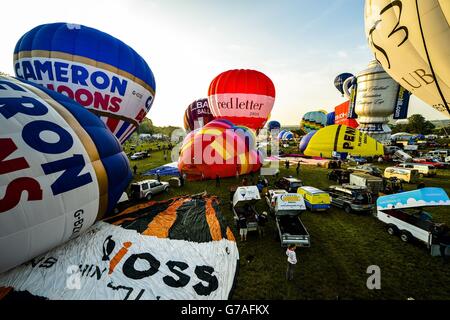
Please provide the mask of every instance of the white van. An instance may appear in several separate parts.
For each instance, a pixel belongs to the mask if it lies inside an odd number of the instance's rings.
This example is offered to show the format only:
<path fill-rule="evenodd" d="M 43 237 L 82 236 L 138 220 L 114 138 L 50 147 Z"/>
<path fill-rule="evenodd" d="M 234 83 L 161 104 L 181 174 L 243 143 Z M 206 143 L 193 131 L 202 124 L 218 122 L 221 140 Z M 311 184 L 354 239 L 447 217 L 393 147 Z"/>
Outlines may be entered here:
<path fill-rule="evenodd" d="M 387 167 L 384 172 L 384 177 L 386 178 L 390 178 L 395 177 L 407 183 L 417 183 L 420 177 L 419 171 L 416 169 L 405 168 L 395 167 Z"/>
<path fill-rule="evenodd" d="M 435 167 L 432 165 L 416 163 L 401 163 L 397 165 L 397 167 L 404 168 L 413 169 L 417 169 L 421 175 L 426 176 L 434 176 L 437 174 L 436 167 Z"/>

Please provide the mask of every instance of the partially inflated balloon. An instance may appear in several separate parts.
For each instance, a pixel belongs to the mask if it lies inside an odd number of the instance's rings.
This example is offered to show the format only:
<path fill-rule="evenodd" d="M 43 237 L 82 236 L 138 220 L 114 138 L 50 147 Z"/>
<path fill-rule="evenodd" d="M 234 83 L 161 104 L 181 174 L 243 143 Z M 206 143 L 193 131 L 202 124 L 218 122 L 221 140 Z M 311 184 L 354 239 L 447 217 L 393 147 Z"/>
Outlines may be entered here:
<path fill-rule="evenodd" d="M 311 131 L 318 130 L 322 128 L 326 125 L 327 121 L 327 116 L 326 112 L 322 111 L 314 111 L 312 112 L 307 112 L 303 117 L 300 124 L 300 128 L 306 132 L 307 133 Z"/>
<path fill-rule="evenodd" d="M 23 35 L 16 45 L 14 52 L 14 61 L 15 73 L 17 77 L 39 84 L 68 96 L 101 118 L 118 139 L 122 143 L 134 132 L 150 109 L 154 100 L 155 90 L 155 81 L 152 71 L 142 57 L 126 44 L 110 35 L 95 29 L 84 26 L 62 23 L 54 23 L 37 26 Z"/>
<path fill-rule="evenodd" d="M 184 126 L 187 131 L 195 130 L 202 127 L 214 119 L 214 117 L 211 112 L 209 106 L 208 99 L 202 99 L 196 100 L 190 104 L 187 108 L 185 112 L 184 119 Z"/>
<path fill-rule="evenodd" d="M 341 153 L 347 153 L 356 156 L 375 156 L 384 154 L 384 149 L 382 144 L 373 138 L 353 128 L 342 125 L 331 125 L 317 131 L 312 131 L 302 138 L 300 145 L 300 151 L 309 156 L 318 156 L 326 158 L 332 158 L 333 151 Z"/>
<path fill-rule="evenodd" d="M 211 82 L 208 93 L 211 111 L 216 118 L 223 118 L 228 120 L 237 125 L 243 125 L 255 130 L 262 128 L 267 120 L 273 107 L 275 96 L 275 88 L 273 83 L 270 78 L 263 73 L 253 70 L 231 70 L 221 73 Z"/>
<path fill-rule="evenodd" d="M 450 0 L 418 0 L 414 1 L 386 0 L 366 0 L 365 7 L 365 28 L 370 46 L 376 58 L 383 66 L 384 70 L 402 86 L 437 110 L 450 117 Z"/>
<path fill-rule="evenodd" d="M 181 149 L 178 167 L 181 173 L 186 174 L 189 180 L 209 179 L 213 179 L 218 176 L 222 178 L 251 173 L 260 169 L 262 165 L 261 157 L 259 153 L 255 148 L 255 144 L 256 138 L 253 132 L 247 128 L 235 126 L 227 120 L 213 120 L 200 129 L 191 132 L 184 140 Z"/>
<path fill-rule="evenodd" d="M 36 85 L 8 77 L 0 77 L 0 258 L 0 273 L 32 258 L 80 234 L 107 212 L 112 210 L 131 179 L 131 173 L 128 160 L 116 138 L 111 134 L 102 121 L 72 100 L 63 95 Z"/>

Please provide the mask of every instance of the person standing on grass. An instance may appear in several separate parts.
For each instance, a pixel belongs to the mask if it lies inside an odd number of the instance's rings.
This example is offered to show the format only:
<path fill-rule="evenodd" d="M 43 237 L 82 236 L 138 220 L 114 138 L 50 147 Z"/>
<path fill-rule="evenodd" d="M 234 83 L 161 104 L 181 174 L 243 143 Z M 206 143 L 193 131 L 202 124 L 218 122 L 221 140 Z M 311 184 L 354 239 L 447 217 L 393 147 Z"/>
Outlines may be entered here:
<path fill-rule="evenodd" d="M 220 176 L 218 175 L 216 175 L 216 187 L 220 187 Z"/>
<path fill-rule="evenodd" d="M 247 224 L 247 220 L 243 214 L 240 214 L 239 217 L 238 222 L 239 232 L 241 237 L 241 241 L 246 241 L 247 239 L 247 231 L 248 233 Z"/>
<path fill-rule="evenodd" d="M 137 165 L 134 165 L 133 170 L 135 176 L 137 173 L 137 169 L 138 169 Z"/>
<path fill-rule="evenodd" d="M 296 171 L 296 175 L 298 178 L 300 171 L 300 160 L 297 164 Z"/>
<path fill-rule="evenodd" d="M 297 259 L 295 251 L 296 249 L 296 245 L 294 244 L 290 244 L 287 249 L 286 254 L 288 257 L 287 261 L 288 261 L 287 269 L 286 274 L 286 280 L 290 281 L 293 280 L 295 266 L 297 263 Z"/>

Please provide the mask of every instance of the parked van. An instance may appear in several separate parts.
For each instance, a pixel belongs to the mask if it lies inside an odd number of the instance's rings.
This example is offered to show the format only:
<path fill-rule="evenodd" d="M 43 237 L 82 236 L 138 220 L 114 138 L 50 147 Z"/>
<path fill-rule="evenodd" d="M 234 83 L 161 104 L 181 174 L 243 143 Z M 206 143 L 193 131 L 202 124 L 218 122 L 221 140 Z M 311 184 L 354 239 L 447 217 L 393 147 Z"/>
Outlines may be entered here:
<path fill-rule="evenodd" d="M 298 187 L 297 193 L 303 196 L 305 203 L 306 207 L 311 211 L 324 211 L 330 208 L 331 204 L 331 200 L 330 195 L 326 192 L 317 188 L 309 186 Z"/>
<path fill-rule="evenodd" d="M 403 168 L 416 169 L 420 172 L 418 173 L 421 174 L 425 176 L 434 176 L 437 174 L 436 167 L 432 166 L 434 165 L 415 163 L 401 163 L 396 166 Z"/>
<path fill-rule="evenodd" d="M 384 172 L 384 177 L 387 178 L 395 177 L 407 183 L 417 183 L 420 177 L 419 171 L 416 169 L 405 168 L 395 167 L 387 167 Z"/>

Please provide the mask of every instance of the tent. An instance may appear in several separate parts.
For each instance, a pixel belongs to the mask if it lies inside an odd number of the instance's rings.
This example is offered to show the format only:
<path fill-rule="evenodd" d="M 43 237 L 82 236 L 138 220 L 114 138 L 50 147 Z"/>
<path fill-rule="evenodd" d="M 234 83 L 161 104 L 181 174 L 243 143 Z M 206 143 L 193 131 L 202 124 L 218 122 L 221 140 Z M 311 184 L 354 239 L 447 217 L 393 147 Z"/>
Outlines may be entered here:
<path fill-rule="evenodd" d="M 178 169 L 178 162 L 172 162 L 145 172 L 143 175 L 154 175 L 158 174 L 161 176 L 179 176 L 180 174 L 179 170 Z"/>

